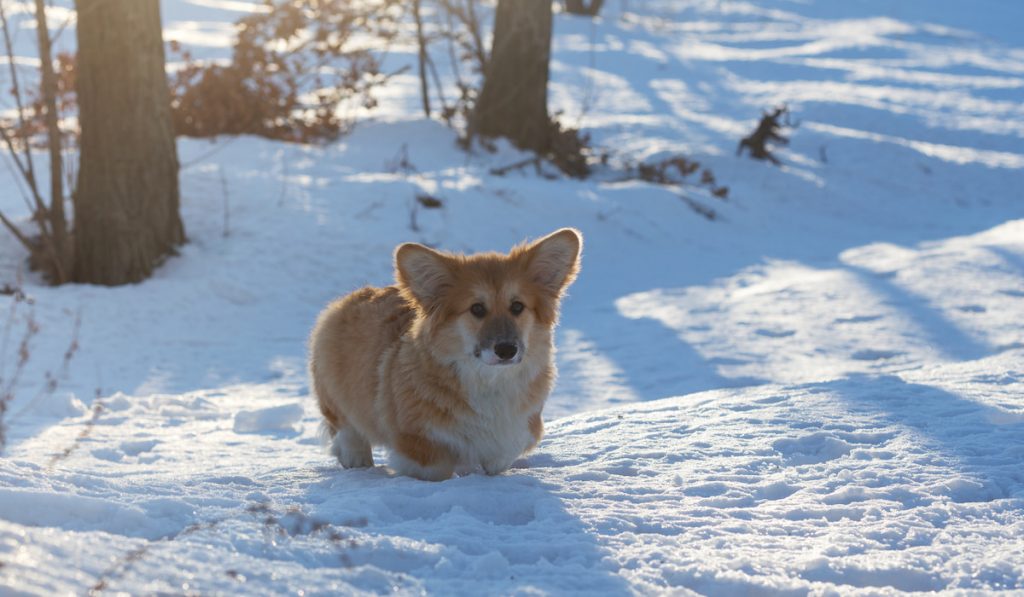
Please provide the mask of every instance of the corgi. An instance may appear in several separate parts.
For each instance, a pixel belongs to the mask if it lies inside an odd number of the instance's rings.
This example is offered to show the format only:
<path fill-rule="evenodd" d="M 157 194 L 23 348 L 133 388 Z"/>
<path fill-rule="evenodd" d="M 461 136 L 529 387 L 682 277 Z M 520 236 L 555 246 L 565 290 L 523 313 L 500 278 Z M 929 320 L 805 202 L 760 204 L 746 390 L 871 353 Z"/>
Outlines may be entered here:
<path fill-rule="evenodd" d="M 331 451 L 344 468 L 374 467 L 372 446 L 388 447 L 391 466 L 397 473 L 435 482 L 451 477 L 456 471 L 480 470 L 492 476 L 503 472 L 539 442 L 543 434 L 542 409 L 556 377 L 553 338 L 562 296 L 579 273 L 582 235 L 566 227 L 532 243 L 518 245 L 509 252 L 462 255 L 440 252 L 416 243 L 401 244 L 394 252 L 396 285 L 383 288 L 365 287 L 331 303 L 320 315 L 310 336 L 309 362 L 312 385 L 330 439 Z"/>

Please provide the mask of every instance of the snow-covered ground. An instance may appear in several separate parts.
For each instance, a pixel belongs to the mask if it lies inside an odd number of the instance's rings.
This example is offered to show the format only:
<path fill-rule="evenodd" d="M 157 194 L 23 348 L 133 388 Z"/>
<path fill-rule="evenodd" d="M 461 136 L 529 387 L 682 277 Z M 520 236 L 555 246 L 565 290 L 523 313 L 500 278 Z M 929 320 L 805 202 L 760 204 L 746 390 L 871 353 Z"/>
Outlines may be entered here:
<path fill-rule="evenodd" d="M 696 188 L 672 189 L 635 182 L 548 180 L 530 171 L 495 177 L 489 170 L 522 158 L 503 144 L 497 153 L 463 154 L 443 125 L 419 119 L 416 79 L 401 75 L 382 95 L 382 108 L 351 135 L 328 147 L 300 147 L 255 139 L 181 140 L 183 212 L 190 242 L 149 281 L 131 288 L 47 287 L 20 271 L 24 256 L 13 240 L 0 235 L 0 288 L 21 278 L 30 302 L 0 295 L 0 377 L 10 381 L 29 318 L 38 325 L 6 419 L 10 440 L 0 460 L 0 593 L 301 593 L 582 593 L 843 594 L 949 590 L 1024 590 L 1024 44 L 1024 4 L 1007 1 L 677 1 L 610 3 L 599 22 L 557 15 L 551 89 L 552 107 L 591 132 L 596 143 L 641 159 L 679 151 L 707 165 L 732 191 L 724 202 Z M 343 472 L 320 447 L 304 369 L 304 339 L 319 309 L 330 299 L 365 284 L 388 284 L 392 247 L 410 239 L 463 251 L 498 249 L 569 224 L 586 235 L 582 274 L 565 303 L 558 339 L 561 377 L 547 407 L 548 435 L 535 452 L 499 478 L 473 475 L 433 484 L 393 476 L 386 468 Z M 231 23 L 250 6 L 241 0 L 164 0 L 167 34 L 207 57 L 226 55 Z M 751 130 L 761 109 L 786 101 L 800 122 L 779 168 L 733 156 L 738 139 Z M 25 219 L 13 178 L 0 172 L 0 209 Z M 421 191 L 444 200 L 438 211 L 414 207 Z M 708 222 L 680 199 L 679 192 L 718 215 Z M 399 47 L 390 57 L 396 64 L 411 57 Z M 74 337 L 79 347 L 65 365 L 64 356 Z"/>

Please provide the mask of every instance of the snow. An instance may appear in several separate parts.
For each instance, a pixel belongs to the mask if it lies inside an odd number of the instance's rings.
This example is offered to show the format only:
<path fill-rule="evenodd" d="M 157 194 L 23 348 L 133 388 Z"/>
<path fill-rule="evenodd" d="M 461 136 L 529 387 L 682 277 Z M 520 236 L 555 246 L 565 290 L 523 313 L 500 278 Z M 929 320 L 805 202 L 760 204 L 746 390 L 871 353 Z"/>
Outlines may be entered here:
<path fill-rule="evenodd" d="M 233 430 L 237 433 L 251 433 L 281 431 L 290 432 L 296 432 L 295 425 L 301 421 L 304 413 L 303 405 L 299 403 L 293 403 L 274 407 L 265 408 L 253 411 L 247 410 L 242 410 L 235 414 Z"/>
<path fill-rule="evenodd" d="M 81 594 L 91 589 L 138 594 L 517 593 L 885 594 L 899 591 L 1024 591 L 1024 51 L 1018 29 L 1024 13 L 1018 3 L 697 1 L 609 4 L 598 22 L 556 15 L 551 107 L 591 131 L 595 142 L 641 160 L 681 152 L 710 167 L 731 193 L 724 202 L 695 187 L 667 188 L 602 176 L 586 181 L 541 178 L 531 170 L 496 177 L 490 170 L 523 158 L 502 142 L 495 153 L 461 153 L 447 128 L 419 118 L 416 80 L 399 76 L 381 97 L 383 106 L 349 136 L 322 148 L 287 145 L 258 139 L 180 140 L 182 209 L 190 242 L 149 280 L 133 287 L 47 287 L 23 269 L 24 253 L 8 235 L 0 235 L 0 287 L 21 281 L 29 302 L 0 295 L 0 379 L 12 380 L 18 345 L 31 319 L 38 327 L 6 417 L 10 439 L 0 459 L 0 594 Z M 501 476 L 465 475 L 438 484 L 397 477 L 386 468 L 343 471 L 323 447 L 305 373 L 305 338 L 318 312 L 331 298 L 366 284 L 388 284 L 394 245 L 411 240 L 460 251 L 499 250 L 565 225 L 584 232 L 583 272 L 565 301 L 557 337 L 560 379 L 545 411 L 547 435 L 536 451 Z M 164 0 L 166 33 L 205 59 L 228 56 L 230 23 L 257 4 L 236 0 Z M 732 155 L 762 109 L 787 101 L 800 122 L 778 168 Z M 0 209 L 23 221 L 28 217 L 9 172 L 0 170 Z M 32 32 L 20 30 L 18 63 L 30 70 Z M 695 214 L 678 194 L 717 213 L 714 222 Z M 417 192 L 441 198 L 441 209 L 418 208 Z M 392 66 L 412 60 L 411 50 L 399 47 L 388 56 Z"/>

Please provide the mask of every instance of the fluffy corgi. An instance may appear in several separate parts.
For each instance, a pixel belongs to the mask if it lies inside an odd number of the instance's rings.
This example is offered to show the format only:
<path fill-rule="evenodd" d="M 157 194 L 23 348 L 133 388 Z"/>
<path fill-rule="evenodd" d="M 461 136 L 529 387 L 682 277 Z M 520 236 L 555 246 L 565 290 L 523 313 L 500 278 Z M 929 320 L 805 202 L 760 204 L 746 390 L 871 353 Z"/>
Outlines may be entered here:
<path fill-rule="evenodd" d="M 444 480 L 457 470 L 482 468 L 490 476 L 505 471 L 521 455 L 533 448 L 543 435 L 542 410 L 555 378 L 553 336 L 561 297 L 578 273 L 582 239 L 578 231 L 566 228 L 529 244 L 517 245 L 509 254 L 487 253 L 466 256 L 440 252 L 415 243 L 401 244 L 394 253 L 397 285 L 382 288 L 365 287 L 330 304 L 319 316 L 310 338 L 310 372 L 314 391 L 331 439 L 331 450 L 344 468 L 373 466 L 372 445 L 384 445 L 391 451 L 391 466 L 399 473 L 427 480 Z"/>

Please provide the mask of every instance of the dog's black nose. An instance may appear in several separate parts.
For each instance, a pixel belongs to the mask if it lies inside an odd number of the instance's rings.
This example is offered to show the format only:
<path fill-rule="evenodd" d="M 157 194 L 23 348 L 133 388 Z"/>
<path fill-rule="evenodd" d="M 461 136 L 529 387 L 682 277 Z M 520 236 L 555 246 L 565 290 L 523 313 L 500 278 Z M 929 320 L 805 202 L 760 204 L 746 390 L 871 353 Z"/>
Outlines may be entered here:
<path fill-rule="evenodd" d="M 516 356 L 518 349 L 517 345 L 514 343 L 500 343 L 495 345 L 494 350 L 495 354 L 502 360 L 509 360 Z"/>

